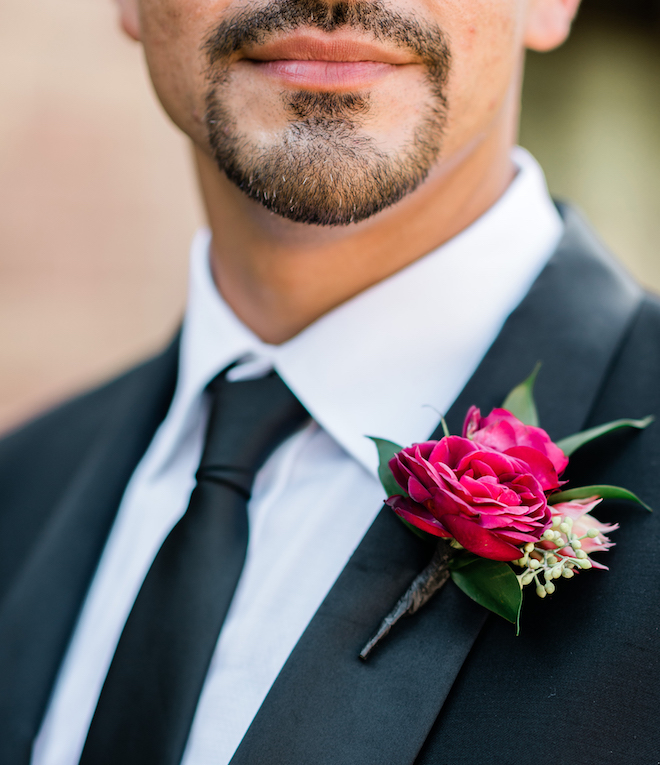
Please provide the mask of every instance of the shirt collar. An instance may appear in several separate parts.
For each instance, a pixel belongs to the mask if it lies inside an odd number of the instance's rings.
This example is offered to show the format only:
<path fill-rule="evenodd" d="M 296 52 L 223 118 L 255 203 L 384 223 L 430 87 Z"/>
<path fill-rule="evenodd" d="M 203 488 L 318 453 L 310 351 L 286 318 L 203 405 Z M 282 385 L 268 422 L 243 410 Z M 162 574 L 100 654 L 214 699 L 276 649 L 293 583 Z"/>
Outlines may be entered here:
<path fill-rule="evenodd" d="M 275 346 L 264 343 L 236 317 L 215 288 L 209 265 L 210 232 L 205 229 L 198 233 L 192 245 L 189 296 L 181 340 L 179 380 L 170 416 L 181 427 L 207 384 L 219 371 L 238 359 L 252 359 L 263 365 L 272 365 L 322 428 L 371 473 L 377 472 L 376 450 L 366 436 L 377 436 L 406 445 L 427 438 L 465 385 L 513 309 L 518 305 L 558 244 L 564 226 L 549 196 L 541 168 L 527 152 L 517 148 L 512 155 L 519 172 L 501 199 L 470 227 L 437 249 L 331 311 L 284 344 Z"/>

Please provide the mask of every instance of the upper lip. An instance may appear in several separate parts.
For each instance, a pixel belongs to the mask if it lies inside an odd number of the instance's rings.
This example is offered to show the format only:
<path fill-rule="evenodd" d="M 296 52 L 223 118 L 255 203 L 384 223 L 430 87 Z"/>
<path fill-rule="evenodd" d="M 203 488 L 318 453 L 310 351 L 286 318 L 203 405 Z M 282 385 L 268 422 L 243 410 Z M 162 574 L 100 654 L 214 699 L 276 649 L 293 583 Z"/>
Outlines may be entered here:
<path fill-rule="evenodd" d="M 415 63 L 415 57 L 407 50 L 387 48 L 373 41 L 364 40 L 340 33 L 326 34 L 309 31 L 301 31 L 252 47 L 247 47 L 242 51 L 245 58 L 258 61 L 293 60 L 348 62 L 369 61 L 397 65 Z"/>

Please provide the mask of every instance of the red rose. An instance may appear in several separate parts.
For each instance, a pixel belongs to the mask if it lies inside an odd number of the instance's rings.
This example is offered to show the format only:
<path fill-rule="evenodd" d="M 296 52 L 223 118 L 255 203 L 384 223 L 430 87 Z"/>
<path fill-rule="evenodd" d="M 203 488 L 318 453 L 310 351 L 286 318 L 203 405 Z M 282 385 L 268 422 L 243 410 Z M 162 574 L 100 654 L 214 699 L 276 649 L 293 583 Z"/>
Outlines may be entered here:
<path fill-rule="evenodd" d="M 505 409 L 495 409 L 486 417 L 482 417 L 479 408 L 472 406 L 468 412 L 463 429 L 463 436 L 478 444 L 528 461 L 532 458 L 528 450 L 533 449 L 545 456 L 552 464 L 555 474 L 542 469 L 540 473 L 535 472 L 545 491 L 557 489 L 559 485 L 557 478 L 567 467 L 568 459 L 559 447 L 554 444 L 544 429 L 526 425 Z M 534 463 L 530 462 L 530 466 L 534 468 Z"/>
<path fill-rule="evenodd" d="M 418 444 L 400 451 L 388 464 L 398 484 L 409 493 L 410 497 L 393 496 L 386 501 L 400 517 L 414 525 L 439 537 L 453 538 L 469 551 L 489 559 L 511 561 L 521 557 L 520 545 L 538 541 L 552 521 L 542 484 L 537 473 L 550 482 L 555 471 L 548 459 L 533 448 L 527 448 L 534 466 L 515 454 L 504 454 L 459 436 L 449 436 L 441 440 Z"/>

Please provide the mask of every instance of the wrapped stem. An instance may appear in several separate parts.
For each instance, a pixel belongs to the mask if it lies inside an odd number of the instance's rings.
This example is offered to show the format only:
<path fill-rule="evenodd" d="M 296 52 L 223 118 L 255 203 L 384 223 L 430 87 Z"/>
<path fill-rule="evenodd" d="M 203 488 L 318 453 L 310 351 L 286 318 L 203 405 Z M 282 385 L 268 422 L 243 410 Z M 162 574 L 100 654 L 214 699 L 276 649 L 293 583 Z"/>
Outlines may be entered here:
<path fill-rule="evenodd" d="M 445 540 L 439 540 L 430 563 L 426 567 L 415 579 L 391 611 L 382 622 L 377 632 L 361 651 L 359 658 L 365 661 L 376 646 L 388 635 L 392 628 L 402 617 L 414 614 L 429 601 L 434 594 L 439 591 L 449 578 L 448 564 L 453 552 Z"/>

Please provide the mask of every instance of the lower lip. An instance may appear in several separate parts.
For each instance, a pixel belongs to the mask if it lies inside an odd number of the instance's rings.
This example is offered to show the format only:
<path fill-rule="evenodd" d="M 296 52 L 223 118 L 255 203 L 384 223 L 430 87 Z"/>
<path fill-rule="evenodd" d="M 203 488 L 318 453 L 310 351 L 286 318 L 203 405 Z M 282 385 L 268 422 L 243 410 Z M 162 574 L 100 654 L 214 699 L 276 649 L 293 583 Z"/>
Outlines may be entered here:
<path fill-rule="evenodd" d="M 364 61 L 348 62 L 292 60 L 258 61 L 250 61 L 264 74 L 294 87 L 313 90 L 353 90 L 371 85 L 395 70 L 398 66 L 381 62 Z"/>

